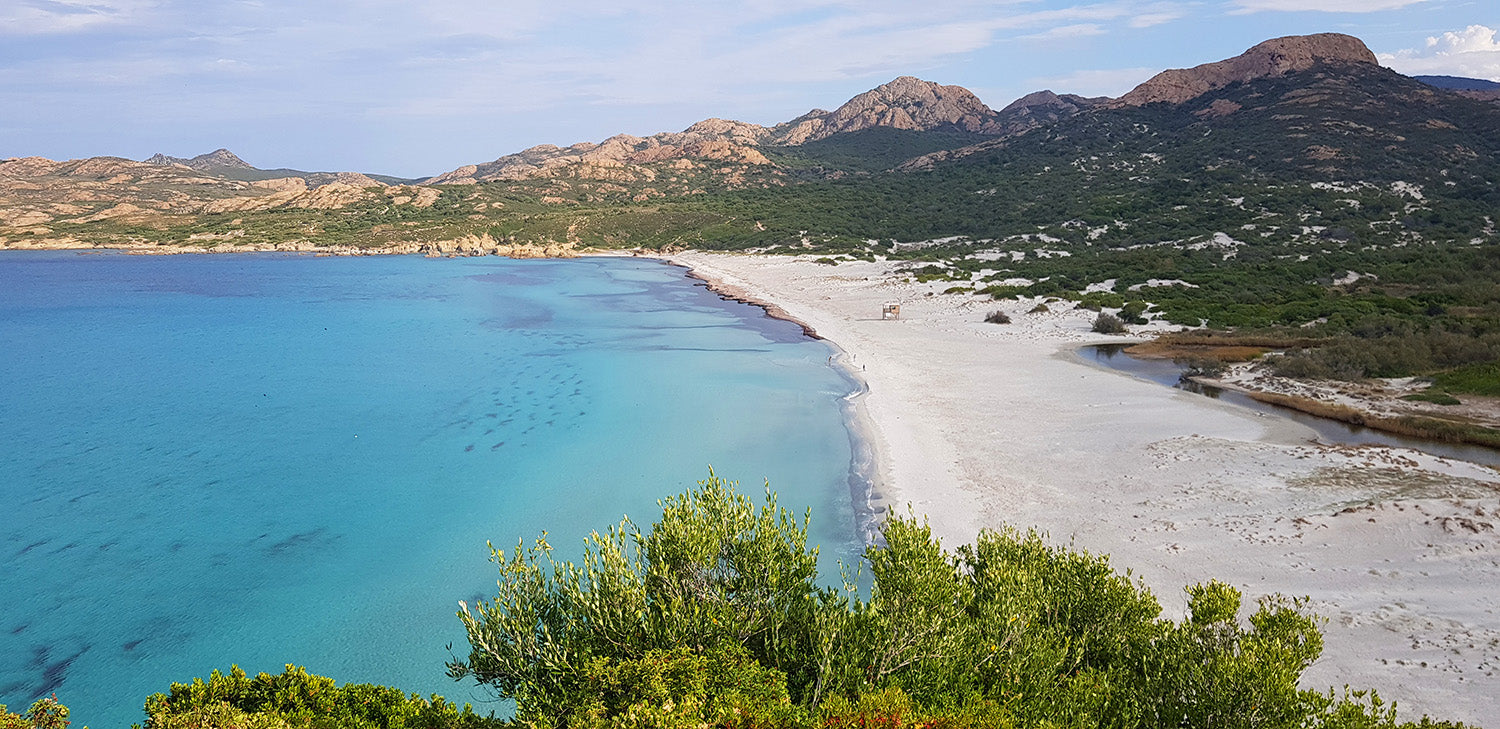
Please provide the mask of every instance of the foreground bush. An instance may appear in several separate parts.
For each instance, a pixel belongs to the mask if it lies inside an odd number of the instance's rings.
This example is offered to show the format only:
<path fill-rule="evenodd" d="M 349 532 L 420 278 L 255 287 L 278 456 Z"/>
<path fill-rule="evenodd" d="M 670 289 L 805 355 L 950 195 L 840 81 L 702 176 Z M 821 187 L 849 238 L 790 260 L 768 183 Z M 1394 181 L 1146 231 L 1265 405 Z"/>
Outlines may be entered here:
<path fill-rule="evenodd" d="M 475 714 L 467 704 L 460 708 L 438 696 L 427 699 L 392 688 L 368 684 L 336 685 L 333 679 L 308 674 L 303 668 L 288 665 L 280 675 L 261 673 L 252 678 L 235 665 L 227 676 L 215 670 L 206 681 L 196 678 L 190 683 L 173 683 L 168 694 L 154 694 L 146 700 L 146 729 L 275 729 L 307 727 L 349 729 L 485 729 L 506 725 L 502 720 Z"/>
<path fill-rule="evenodd" d="M 472 646 L 469 658 L 450 665 L 452 676 L 474 678 L 517 702 L 516 723 L 529 726 L 1128 727 L 1397 727 L 1395 713 L 1374 696 L 1303 691 L 1297 681 L 1323 649 L 1319 623 L 1297 599 L 1266 597 L 1245 617 L 1240 592 L 1217 581 L 1189 587 L 1189 615 L 1180 621 L 1161 618 L 1159 604 L 1145 586 L 1113 570 L 1106 557 L 1047 545 L 1036 532 L 987 531 L 955 553 L 944 550 L 923 521 L 892 515 L 883 526 L 881 546 L 865 550 L 871 579 L 867 600 L 853 583 L 827 589 L 816 582 L 816 549 L 806 547 L 806 522 L 779 508 L 770 490 L 760 508 L 713 474 L 695 490 L 664 501 L 661 520 L 645 531 L 628 521 L 588 539 L 582 564 L 556 561 L 545 540 L 492 554 L 500 569 L 498 597 L 459 612 Z"/>
<path fill-rule="evenodd" d="M 34 702 L 25 714 L 17 714 L 9 713 L 5 704 L 0 704 L 0 729 L 65 729 L 71 723 L 68 719 L 70 709 L 59 703 L 55 694 L 49 697 L 40 699 Z"/>

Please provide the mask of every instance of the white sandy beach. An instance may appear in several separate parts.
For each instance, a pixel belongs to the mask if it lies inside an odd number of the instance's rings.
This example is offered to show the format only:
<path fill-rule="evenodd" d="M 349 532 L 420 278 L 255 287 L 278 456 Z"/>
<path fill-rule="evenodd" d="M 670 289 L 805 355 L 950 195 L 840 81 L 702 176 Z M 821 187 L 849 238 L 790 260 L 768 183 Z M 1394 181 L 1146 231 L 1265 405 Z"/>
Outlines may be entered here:
<path fill-rule="evenodd" d="M 685 253 L 671 259 L 705 276 L 777 305 L 843 349 L 850 365 L 869 384 L 862 423 L 876 456 L 879 508 L 913 506 L 949 547 L 970 541 L 980 529 L 1008 525 L 1040 528 L 1057 541 L 1112 555 L 1112 563 L 1141 577 L 1173 615 L 1185 609 L 1183 586 L 1216 578 L 1242 588 L 1248 601 L 1272 593 L 1311 597 L 1313 609 L 1328 619 L 1324 656 L 1307 675 L 1308 686 L 1371 688 L 1398 702 L 1407 721 L 1424 714 L 1500 727 L 1500 472 L 1399 449 L 1321 446 L 1301 425 L 1091 366 L 1071 353 L 1080 344 L 1108 340 L 1089 331 L 1093 312 L 1027 313 L 1031 306 L 939 292 L 951 283 L 915 284 L 894 273 L 895 262 L 820 264 L 801 258 Z M 1008 311 L 1013 324 L 986 324 L 982 317 L 996 308 Z M 901 319 L 881 321 L 881 304 L 900 302 Z"/>

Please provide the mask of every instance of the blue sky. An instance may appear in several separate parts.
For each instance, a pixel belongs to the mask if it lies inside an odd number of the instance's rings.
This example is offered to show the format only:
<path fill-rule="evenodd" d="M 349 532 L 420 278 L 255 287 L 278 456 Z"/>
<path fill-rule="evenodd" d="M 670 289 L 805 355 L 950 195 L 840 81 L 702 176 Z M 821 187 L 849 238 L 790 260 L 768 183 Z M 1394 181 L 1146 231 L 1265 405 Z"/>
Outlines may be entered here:
<path fill-rule="evenodd" d="M 427 176 L 538 144 L 595 141 L 621 131 L 640 135 L 680 129 L 711 115 L 770 125 L 817 107 L 828 108 L 900 74 L 969 87 L 995 109 L 1039 88 L 1090 95 L 1119 95 L 1159 70 L 1228 58 L 1269 37 L 1330 31 L 1357 35 L 1395 70 L 1500 79 L 1500 7 L 1496 0 L 1107 0 L 1092 3 L 1057 0 L 678 0 L 642 5 L 582 0 L 0 0 L 0 158 L 35 155 L 59 159 L 104 155 L 143 158 L 158 151 L 185 157 L 226 146 L 256 166 Z"/>

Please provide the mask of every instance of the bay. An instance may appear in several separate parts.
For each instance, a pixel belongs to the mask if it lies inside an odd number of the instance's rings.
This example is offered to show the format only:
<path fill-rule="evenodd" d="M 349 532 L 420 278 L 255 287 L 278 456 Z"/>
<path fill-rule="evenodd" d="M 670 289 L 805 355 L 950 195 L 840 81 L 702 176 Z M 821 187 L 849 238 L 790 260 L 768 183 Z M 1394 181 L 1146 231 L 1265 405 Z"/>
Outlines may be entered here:
<path fill-rule="evenodd" d="M 753 307 L 721 301 L 675 267 L 648 259 L 598 258 L 563 261 L 257 255 L 141 256 L 9 251 L 0 257 L 0 613 L 0 702 L 20 710 L 40 695 L 58 694 L 78 726 L 123 727 L 141 720 L 145 696 L 216 668 L 276 672 L 289 662 L 342 681 L 382 683 L 503 711 L 485 692 L 447 680 L 443 662 L 467 649 L 455 606 L 493 593 L 495 574 L 485 542 L 509 549 L 544 532 L 565 558 L 578 554 L 584 535 L 628 516 L 647 526 L 659 499 L 688 489 L 712 467 L 758 496 L 766 479 L 790 508 L 814 510 L 813 535 L 829 564 L 858 554 L 851 490 L 851 442 L 842 407 L 853 385 L 828 364 L 832 349 Z"/>

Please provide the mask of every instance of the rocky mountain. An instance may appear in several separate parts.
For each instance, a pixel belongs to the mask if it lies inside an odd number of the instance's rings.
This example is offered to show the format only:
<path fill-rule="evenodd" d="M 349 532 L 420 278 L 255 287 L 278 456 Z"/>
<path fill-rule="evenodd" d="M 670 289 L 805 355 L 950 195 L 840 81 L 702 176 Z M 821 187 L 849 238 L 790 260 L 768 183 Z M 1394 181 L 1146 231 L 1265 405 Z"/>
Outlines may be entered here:
<path fill-rule="evenodd" d="M 769 165 L 769 160 L 755 147 L 766 135 L 766 129 L 757 125 L 721 119 L 709 119 L 694 124 L 682 132 L 664 133 L 643 137 L 621 134 L 597 143 L 584 142 L 565 147 L 541 145 L 485 163 L 465 166 L 429 179 L 426 184 L 472 184 L 476 182 L 569 176 L 620 182 L 650 181 L 657 173 L 638 168 L 652 163 L 675 162 L 678 169 L 690 169 L 700 163 L 721 163 L 752 166 Z"/>
<path fill-rule="evenodd" d="M 1093 101 L 1074 96 L 1034 99 L 1004 113 L 996 113 L 968 90 L 904 76 L 854 97 L 833 111 L 815 109 L 792 120 L 769 127 L 737 121 L 712 118 L 697 123 L 680 132 L 661 133 L 647 137 L 618 135 L 597 143 L 580 143 L 565 147 L 541 145 L 485 163 L 470 165 L 430 178 L 428 184 L 468 184 L 485 181 L 511 181 L 562 176 L 611 181 L 653 180 L 657 173 L 641 170 L 639 166 L 672 161 L 679 170 L 696 165 L 771 166 L 764 150 L 777 147 L 797 147 L 843 135 L 875 129 L 979 135 L 999 135 L 1030 128 L 1043 119 L 1055 119 L 1091 105 Z"/>
<path fill-rule="evenodd" d="M 149 164 L 165 166 L 170 165 L 181 165 L 200 172 L 218 172 L 228 170 L 251 170 L 256 169 L 225 148 L 221 148 L 212 152 L 189 158 L 174 157 L 159 153 L 143 161 Z"/>
<path fill-rule="evenodd" d="M 942 85 L 908 76 L 903 76 L 854 97 L 832 112 L 812 111 L 793 121 L 781 124 L 768 130 L 768 143 L 795 146 L 843 133 L 855 132 L 878 127 L 911 131 L 932 131 L 953 130 L 982 134 L 999 133 L 1000 129 L 996 113 L 964 87 Z"/>
<path fill-rule="evenodd" d="M 1033 98 L 1046 109 L 1061 111 L 1035 123 L 1031 128 L 1049 125 L 1083 112 L 1146 106 L 1151 104 L 1186 105 L 1232 85 L 1277 78 L 1325 66 L 1337 68 L 1379 67 L 1376 57 L 1358 38 L 1336 33 L 1282 37 L 1262 42 L 1236 57 L 1187 69 L 1169 69 L 1140 84 L 1118 99 L 1088 99 L 1056 97 L 1047 92 L 1040 92 L 1024 97 L 1006 108 L 1007 112 Z M 1007 139 L 1001 138 L 955 149 L 940 151 L 911 159 L 901 166 L 906 170 L 930 169 L 935 165 L 982 153 L 1007 144 Z M 1241 108 L 1238 103 L 1225 99 L 1216 99 L 1194 112 L 1202 116 L 1215 117 L 1230 115 Z"/>
<path fill-rule="evenodd" d="M 1058 95 L 1048 89 L 1026 95 L 1008 105 L 998 113 L 998 121 L 995 129 L 1002 136 L 1017 134 L 1056 122 L 1093 109 L 1108 101 L 1108 97 L 1084 97 L 1072 94 Z"/>
<path fill-rule="evenodd" d="M 997 112 L 965 88 L 903 76 L 854 97 L 833 111 L 815 109 L 797 118 L 768 127 L 723 119 L 708 119 L 679 132 L 640 137 L 621 134 L 598 143 L 579 143 L 564 148 L 546 144 L 480 164 L 468 165 L 429 179 L 430 184 L 466 184 L 484 181 L 510 181 L 561 176 L 621 182 L 647 180 L 655 174 L 638 169 L 641 165 L 681 160 L 740 166 L 767 166 L 773 163 L 765 154 L 769 149 L 804 147 L 838 137 L 876 130 L 946 135 L 947 145 L 936 136 L 927 137 L 928 144 L 909 144 L 913 158 L 932 151 L 930 143 L 938 139 L 936 157 L 911 163 L 907 169 L 924 167 L 936 160 L 965 154 L 940 147 L 960 148 L 983 138 L 999 140 L 1104 106 L 1127 107 L 1161 102 L 1179 104 L 1228 85 L 1305 70 L 1319 64 L 1378 63 L 1374 55 L 1358 38 L 1332 33 L 1271 39 L 1236 57 L 1191 68 L 1164 71 L 1117 100 L 1040 91 L 1024 96 Z M 842 159 L 850 156 L 849 144 L 824 145 Z M 818 156 L 809 149 L 793 156 L 805 158 Z M 890 146 L 891 135 L 882 135 L 879 142 Z M 852 146 L 872 138 L 867 133 Z"/>
<path fill-rule="evenodd" d="M 1242 83 L 1307 70 L 1319 64 L 1348 64 L 1361 63 L 1378 65 L 1377 57 L 1357 38 L 1335 32 L 1311 35 L 1276 38 L 1258 44 L 1237 57 L 1184 69 L 1172 69 L 1160 73 L 1113 102 L 1117 106 L 1136 106 L 1161 102 L 1179 104 L 1234 83 Z"/>

